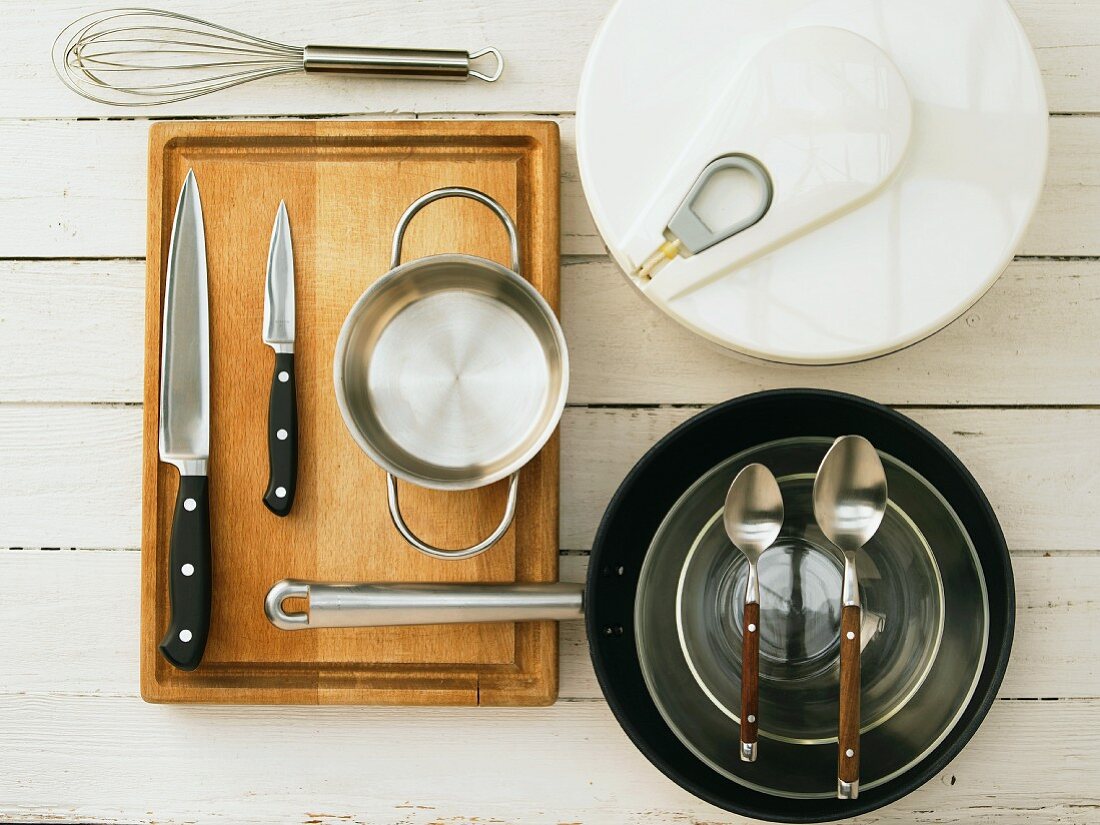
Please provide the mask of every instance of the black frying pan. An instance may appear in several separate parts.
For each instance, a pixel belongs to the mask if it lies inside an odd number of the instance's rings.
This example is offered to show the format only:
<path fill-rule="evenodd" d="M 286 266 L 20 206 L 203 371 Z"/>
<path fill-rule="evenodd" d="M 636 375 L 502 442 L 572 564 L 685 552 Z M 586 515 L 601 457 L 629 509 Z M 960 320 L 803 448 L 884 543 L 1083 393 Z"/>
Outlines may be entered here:
<path fill-rule="evenodd" d="M 679 785 L 708 802 L 741 815 L 780 822 L 820 822 L 865 814 L 901 798 L 933 777 L 962 749 L 985 717 L 1001 683 L 1009 659 L 1014 625 L 1014 584 L 1007 547 L 992 508 L 968 471 L 940 441 L 909 419 L 878 404 L 849 395 L 815 390 L 785 390 L 753 394 L 718 405 L 685 422 L 651 448 L 630 472 L 611 500 L 595 538 L 583 600 L 591 656 L 603 693 L 625 732 L 653 764 Z M 832 438 L 850 434 L 864 435 L 879 449 L 914 469 L 940 493 L 959 517 L 978 555 L 986 582 L 990 610 L 988 648 L 976 688 L 953 728 L 925 758 L 895 778 L 862 792 L 857 800 L 787 798 L 750 789 L 716 772 L 688 749 L 666 723 L 647 689 L 637 650 L 634 621 L 636 597 L 642 566 L 660 524 L 683 494 L 718 463 L 749 448 L 782 439 L 811 436 Z M 432 623 L 458 621 L 580 618 L 581 594 L 575 585 L 470 586 L 466 585 L 328 585 L 286 580 L 273 586 L 267 601 L 268 617 L 287 631 L 309 627 Z M 285 613 L 281 602 L 290 596 L 309 599 L 309 613 Z"/>
<path fill-rule="evenodd" d="M 1008 550 L 996 518 L 984 494 L 965 467 L 939 440 L 908 418 L 885 407 L 851 395 L 815 390 L 781 390 L 750 395 L 717 405 L 685 422 L 656 444 L 629 473 L 610 502 L 594 541 L 586 591 L 586 620 L 592 660 L 605 697 L 626 733 L 647 758 L 677 784 L 712 804 L 744 816 L 781 822 L 819 822 L 861 815 L 895 801 L 930 780 L 956 756 L 978 728 L 994 700 L 1008 663 L 1014 628 L 1014 585 Z M 715 772 L 692 754 L 666 724 L 649 694 L 636 654 L 633 624 L 635 594 L 642 562 L 660 523 L 682 494 L 719 461 L 757 444 L 797 436 L 836 436 L 857 433 L 922 474 L 943 496 L 961 519 L 978 553 L 987 582 L 990 611 L 989 648 L 976 690 L 953 730 L 924 760 L 897 778 L 860 794 L 859 800 L 788 799 L 750 790 Z"/>

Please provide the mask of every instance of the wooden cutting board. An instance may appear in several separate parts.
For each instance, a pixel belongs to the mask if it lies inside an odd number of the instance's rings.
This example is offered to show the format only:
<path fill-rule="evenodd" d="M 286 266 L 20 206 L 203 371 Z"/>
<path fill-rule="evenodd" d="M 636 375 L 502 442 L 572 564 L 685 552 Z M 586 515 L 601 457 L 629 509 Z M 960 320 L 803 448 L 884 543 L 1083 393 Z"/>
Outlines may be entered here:
<path fill-rule="evenodd" d="M 271 585 L 282 578 L 350 582 L 549 582 L 558 578 L 558 436 L 521 473 L 515 525 L 498 545 L 472 560 L 436 560 L 414 550 L 396 533 L 387 511 L 385 474 L 356 446 L 342 422 L 333 389 L 332 360 L 338 332 L 353 302 L 387 270 L 393 230 L 401 213 L 419 196 L 440 186 L 471 186 L 497 199 L 518 223 L 523 273 L 557 311 L 559 302 L 559 138 L 556 123 L 534 121 L 410 122 L 227 122 L 155 123 L 150 132 L 144 415 L 141 694 L 151 702 L 468 705 L 538 705 L 552 703 L 557 693 L 557 627 L 553 622 L 389 628 L 277 630 L 264 617 L 263 598 Z M 175 670 L 156 651 L 168 622 L 167 554 L 178 473 L 158 460 L 159 374 L 163 285 L 175 205 L 187 169 L 194 169 L 201 194 L 209 274 L 212 397 L 210 474 L 213 598 L 210 634 L 203 664 L 191 673 Z M 266 260 L 272 225 L 280 199 L 287 203 L 294 245 L 297 313 L 296 358 L 300 447 L 297 498 L 287 519 L 271 515 L 260 501 L 267 482 L 266 417 L 273 353 L 261 340 Z M 402 507 L 411 526 L 428 541 L 444 547 L 466 546 L 489 534 L 502 516 L 506 481 L 481 490 L 455 493 L 423 490 L 402 483 Z M 472 201 L 449 199 L 429 205 L 414 219 L 406 236 L 405 259 L 443 252 L 465 252 L 508 264 L 507 238 L 496 216 Z"/>

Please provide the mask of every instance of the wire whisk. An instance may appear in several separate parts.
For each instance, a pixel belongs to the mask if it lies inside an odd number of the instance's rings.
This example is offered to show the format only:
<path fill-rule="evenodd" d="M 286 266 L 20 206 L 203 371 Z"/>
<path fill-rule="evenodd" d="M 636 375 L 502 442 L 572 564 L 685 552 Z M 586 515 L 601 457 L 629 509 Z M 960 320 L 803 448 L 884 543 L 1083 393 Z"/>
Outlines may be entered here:
<path fill-rule="evenodd" d="M 471 76 L 490 83 L 500 78 L 505 64 L 499 51 L 491 46 L 477 51 L 329 46 L 295 46 L 269 40 L 183 14 L 147 8 L 117 8 L 86 15 L 67 26 L 55 41 L 52 53 L 53 66 L 61 80 L 76 93 L 98 103 L 123 106 L 153 106 L 182 101 L 261 79 L 294 72 L 338 72 L 384 77 L 464 80 Z M 490 54 L 497 60 L 494 71 L 488 74 L 472 67 L 472 61 Z"/>

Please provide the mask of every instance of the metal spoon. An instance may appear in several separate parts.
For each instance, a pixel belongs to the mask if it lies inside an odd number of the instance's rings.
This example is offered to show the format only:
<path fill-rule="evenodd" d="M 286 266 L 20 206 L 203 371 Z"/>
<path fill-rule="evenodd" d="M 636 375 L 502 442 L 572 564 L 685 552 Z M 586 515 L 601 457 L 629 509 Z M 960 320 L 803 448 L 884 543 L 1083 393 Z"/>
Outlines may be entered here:
<path fill-rule="evenodd" d="M 844 436 L 836 440 L 822 461 L 815 480 L 813 495 L 814 515 L 823 533 L 844 555 L 840 652 L 840 706 L 838 732 L 838 799 L 854 799 L 858 797 L 859 774 L 860 700 L 860 648 L 861 612 L 855 555 L 876 533 L 884 517 L 888 498 L 887 482 L 884 469 L 875 449 L 864 437 Z"/>
<path fill-rule="evenodd" d="M 752 464 L 743 468 L 733 481 L 726 497 L 723 518 L 725 529 L 731 541 L 746 557 L 748 564 L 748 581 L 746 591 L 743 618 L 742 679 L 740 756 L 742 761 L 753 762 L 757 756 L 758 722 L 759 629 L 760 619 L 758 559 L 776 540 L 783 524 L 784 510 L 780 488 L 772 472 L 760 464 Z"/>

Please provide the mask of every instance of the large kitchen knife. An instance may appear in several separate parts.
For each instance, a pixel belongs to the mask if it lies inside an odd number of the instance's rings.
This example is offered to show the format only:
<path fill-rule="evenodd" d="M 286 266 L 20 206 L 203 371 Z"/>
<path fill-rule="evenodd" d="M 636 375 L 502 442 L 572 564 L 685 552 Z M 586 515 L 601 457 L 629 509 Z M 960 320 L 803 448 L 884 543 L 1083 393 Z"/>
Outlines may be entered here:
<path fill-rule="evenodd" d="M 295 290 L 293 252 L 290 228 L 285 202 L 281 202 L 274 223 L 270 244 L 266 278 L 263 325 L 263 341 L 275 351 L 275 362 L 269 399 L 268 426 L 269 480 L 263 500 L 269 510 L 279 516 L 289 515 L 295 495 L 297 468 L 297 412 L 294 365 L 295 321 Z"/>
<path fill-rule="evenodd" d="M 164 303 L 160 397 L 159 448 L 161 460 L 179 468 L 180 480 L 172 526 L 169 555 L 170 621 L 159 650 L 169 662 L 181 670 L 194 670 L 201 661 L 208 636 L 211 600 L 211 566 L 208 473 L 210 418 L 209 339 L 206 248 L 200 198 L 194 172 L 188 172 L 177 205 L 170 244 Z"/>

